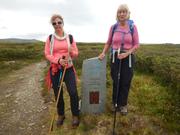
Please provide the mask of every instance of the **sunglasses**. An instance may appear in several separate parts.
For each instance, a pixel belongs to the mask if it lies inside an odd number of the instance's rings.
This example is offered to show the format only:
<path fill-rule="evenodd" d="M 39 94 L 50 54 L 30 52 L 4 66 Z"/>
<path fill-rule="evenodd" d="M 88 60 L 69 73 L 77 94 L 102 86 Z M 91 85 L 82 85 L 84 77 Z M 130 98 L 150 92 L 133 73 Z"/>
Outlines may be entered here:
<path fill-rule="evenodd" d="M 53 26 L 56 25 L 60 25 L 64 23 L 60 21 L 58 22 L 53 22 L 52 24 Z"/>

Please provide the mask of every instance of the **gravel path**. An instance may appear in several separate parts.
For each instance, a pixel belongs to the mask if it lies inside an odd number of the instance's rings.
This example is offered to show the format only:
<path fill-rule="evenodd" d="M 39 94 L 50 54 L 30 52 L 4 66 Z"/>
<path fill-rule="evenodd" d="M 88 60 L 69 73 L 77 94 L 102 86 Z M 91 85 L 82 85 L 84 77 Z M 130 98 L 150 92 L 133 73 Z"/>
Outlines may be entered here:
<path fill-rule="evenodd" d="M 46 61 L 45 63 L 44 61 L 39 63 L 33 64 L 22 69 L 17 71 L 12 72 L 12 74 L 7 77 L 2 81 L 0 81 L 0 135 L 43 135 L 47 134 L 48 127 L 49 125 L 49 121 L 50 117 L 48 109 L 48 103 L 45 103 L 43 98 L 41 94 L 42 87 L 41 87 L 43 79 L 42 77 L 44 69 L 46 65 Z"/>

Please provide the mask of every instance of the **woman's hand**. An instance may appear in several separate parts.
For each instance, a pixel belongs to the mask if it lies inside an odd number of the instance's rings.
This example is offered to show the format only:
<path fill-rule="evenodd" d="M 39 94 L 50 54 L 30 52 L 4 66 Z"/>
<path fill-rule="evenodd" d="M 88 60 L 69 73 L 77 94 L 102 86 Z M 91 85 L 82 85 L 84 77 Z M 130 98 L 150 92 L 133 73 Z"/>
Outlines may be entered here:
<path fill-rule="evenodd" d="M 129 56 L 129 53 L 127 52 L 119 54 L 118 53 L 118 58 L 121 59 L 123 59 Z"/>
<path fill-rule="evenodd" d="M 101 60 L 103 60 L 104 56 L 105 58 L 105 53 L 102 53 L 97 57 Z"/>
<path fill-rule="evenodd" d="M 66 58 L 61 58 L 58 60 L 58 64 L 63 65 L 61 66 L 66 66 L 68 63 L 68 59 Z"/>

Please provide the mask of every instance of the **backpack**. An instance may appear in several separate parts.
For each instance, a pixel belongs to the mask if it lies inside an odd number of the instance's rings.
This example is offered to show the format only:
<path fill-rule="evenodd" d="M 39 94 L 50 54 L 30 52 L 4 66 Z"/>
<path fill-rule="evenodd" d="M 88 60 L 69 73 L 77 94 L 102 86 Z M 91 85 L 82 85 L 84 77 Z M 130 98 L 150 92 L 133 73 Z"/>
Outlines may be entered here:
<path fill-rule="evenodd" d="M 53 50 L 54 38 L 51 37 L 54 35 L 50 34 L 52 35 L 49 35 L 50 47 L 50 54 L 52 55 L 53 54 Z M 69 38 L 69 42 L 71 46 L 73 42 L 73 36 L 70 34 L 68 34 Z"/>
<path fill-rule="evenodd" d="M 130 32 L 133 38 L 133 33 L 134 33 L 134 21 L 133 20 L 128 20 L 127 22 L 128 22 L 129 28 L 130 29 Z M 112 43 L 112 38 L 113 38 L 114 33 L 119 24 L 119 22 L 116 23 L 112 27 L 111 43 Z M 132 43 L 133 43 L 133 42 Z M 133 44 L 132 45 L 133 45 Z"/>
<path fill-rule="evenodd" d="M 74 43 L 73 42 L 73 36 L 70 34 L 68 35 L 70 40 L 70 44 Z M 51 43 L 52 38 L 52 34 L 50 35 L 49 36 L 49 40 Z"/>

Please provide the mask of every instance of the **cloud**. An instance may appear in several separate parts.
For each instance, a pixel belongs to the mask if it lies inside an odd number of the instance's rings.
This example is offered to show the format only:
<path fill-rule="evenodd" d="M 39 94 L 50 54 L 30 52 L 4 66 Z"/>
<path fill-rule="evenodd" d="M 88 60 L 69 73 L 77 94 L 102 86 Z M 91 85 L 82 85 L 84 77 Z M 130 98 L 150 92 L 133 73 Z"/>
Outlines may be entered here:
<path fill-rule="evenodd" d="M 14 1 L 8 0 L 1 0 L 0 3 L 0 8 L 1 10 L 5 10 L 17 12 L 22 12 L 29 14 L 36 16 L 43 17 L 51 16 L 54 13 L 58 13 L 62 15 L 65 20 L 65 23 L 68 22 L 68 24 L 73 25 L 85 25 L 89 23 L 89 21 L 93 22 L 93 18 L 89 8 L 88 3 L 83 0 L 67 0 L 69 1 L 61 0 L 19 0 L 12 0 Z"/>
<path fill-rule="evenodd" d="M 127 3 L 130 9 L 131 13 L 131 19 L 133 19 L 138 29 L 140 37 L 140 42 L 161 42 L 165 40 L 169 42 L 180 42 L 180 38 L 178 37 L 180 34 L 180 27 L 178 27 L 180 20 L 178 17 L 179 10 L 178 6 L 178 0 L 171 1 L 169 0 L 166 1 L 162 0 L 157 1 L 157 0 L 146 1 L 140 0 L 141 1 L 123 0 L 82 0 L 0 0 L 0 38 L 4 37 L 3 38 L 16 36 L 28 38 L 46 39 L 49 33 L 53 33 L 54 31 L 50 24 L 50 18 L 53 13 L 57 13 L 61 15 L 64 19 L 65 23 L 65 31 L 73 34 L 73 35 L 77 41 L 95 41 L 93 42 L 101 41 L 106 42 L 110 26 L 116 22 L 115 17 L 117 8 L 119 4 L 123 3 Z"/>
<path fill-rule="evenodd" d="M 48 36 L 44 33 L 28 33 L 26 34 L 22 35 L 24 34 L 14 36 L 11 38 L 18 37 L 16 38 L 29 39 L 40 39 L 40 40 L 45 37 L 46 37 Z"/>
<path fill-rule="evenodd" d="M 69 1 L 59 3 L 55 6 L 57 7 L 51 10 L 52 11 L 59 11 L 60 14 L 64 17 L 65 21 L 65 23 L 68 22 L 68 24 L 75 25 L 86 25 L 90 23 L 88 22 L 92 22 L 94 21 L 93 16 L 91 12 L 91 10 L 88 4 L 89 3 L 83 0 L 67 0 Z"/>
<path fill-rule="evenodd" d="M 0 30 L 4 30 L 9 29 L 5 26 L 1 26 L 3 27 L 0 27 Z"/>
<path fill-rule="evenodd" d="M 1 9 L 10 10 L 18 11 L 18 10 L 20 11 L 32 9 L 32 11 L 35 11 L 40 10 L 45 8 L 50 7 L 55 4 L 57 3 L 61 3 L 61 0 L 58 1 L 60 2 L 51 2 L 48 0 L 37 0 L 39 1 L 35 0 L 12 0 L 14 1 L 8 0 L 1 0 L 0 3 L 0 7 Z"/>

